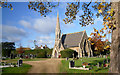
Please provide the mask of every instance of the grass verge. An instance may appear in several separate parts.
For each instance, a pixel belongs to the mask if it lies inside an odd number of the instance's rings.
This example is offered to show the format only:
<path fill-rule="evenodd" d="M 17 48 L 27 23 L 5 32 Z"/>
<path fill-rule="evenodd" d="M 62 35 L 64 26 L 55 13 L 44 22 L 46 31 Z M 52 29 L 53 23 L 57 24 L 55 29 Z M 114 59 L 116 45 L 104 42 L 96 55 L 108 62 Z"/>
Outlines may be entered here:
<path fill-rule="evenodd" d="M 11 73 L 22 73 L 26 74 L 32 66 L 27 64 L 24 64 L 20 67 L 12 67 L 2 68 L 2 73 L 3 75 Z"/>

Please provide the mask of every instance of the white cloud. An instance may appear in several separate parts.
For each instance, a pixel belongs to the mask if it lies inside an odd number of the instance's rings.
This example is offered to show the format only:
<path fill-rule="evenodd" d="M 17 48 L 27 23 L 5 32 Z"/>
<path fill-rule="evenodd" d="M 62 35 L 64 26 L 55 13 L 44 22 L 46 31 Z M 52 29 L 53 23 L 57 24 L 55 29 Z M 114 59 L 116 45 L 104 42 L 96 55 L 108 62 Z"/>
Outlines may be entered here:
<path fill-rule="evenodd" d="M 31 24 L 28 22 L 24 20 L 20 20 L 19 23 L 23 26 L 29 28 L 31 27 Z"/>
<path fill-rule="evenodd" d="M 96 24 L 98 24 L 98 22 L 102 22 L 103 24 L 103 19 L 101 18 L 96 18 L 94 22 Z"/>
<path fill-rule="evenodd" d="M 39 36 L 41 37 L 37 37 L 37 42 L 38 46 L 42 45 L 46 45 L 44 44 L 51 46 L 52 48 L 54 44 L 54 40 L 53 37 L 49 36 Z"/>
<path fill-rule="evenodd" d="M 55 31 L 56 21 L 56 17 L 43 17 L 45 18 L 41 18 L 33 19 L 29 21 L 22 20 L 18 22 L 21 24 L 21 25 L 29 29 L 31 29 L 37 31 L 39 33 L 44 34 L 48 34 L 56 32 Z"/>
<path fill-rule="evenodd" d="M 45 17 L 47 18 L 39 19 L 35 19 L 34 22 L 33 26 L 34 24 L 33 28 L 37 31 L 43 34 L 48 34 L 56 32 L 55 31 L 56 22 L 56 18 L 55 17 L 51 18 L 49 17 Z"/>
<path fill-rule="evenodd" d="M 26 36 L 26 32 L 22 29 L 15 27 L 16 26 L 3 25 L 2 28 L 2 39 L 6 41 L 6 40 L 9 41 L 14 41 L 14 42 L 22 40 L 21 39 L 21 37 L 25 37 Z"/>

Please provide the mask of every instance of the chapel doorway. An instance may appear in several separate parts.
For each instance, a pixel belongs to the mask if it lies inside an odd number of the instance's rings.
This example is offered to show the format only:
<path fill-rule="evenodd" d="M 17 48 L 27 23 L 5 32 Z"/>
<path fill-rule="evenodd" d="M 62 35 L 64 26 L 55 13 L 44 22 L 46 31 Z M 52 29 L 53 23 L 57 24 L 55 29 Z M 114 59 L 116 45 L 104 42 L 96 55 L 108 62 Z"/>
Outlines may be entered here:
<path fill-rule="evenodd" d="M 55 49 L 55 58 L 57 58 L 57 51 Z"/>

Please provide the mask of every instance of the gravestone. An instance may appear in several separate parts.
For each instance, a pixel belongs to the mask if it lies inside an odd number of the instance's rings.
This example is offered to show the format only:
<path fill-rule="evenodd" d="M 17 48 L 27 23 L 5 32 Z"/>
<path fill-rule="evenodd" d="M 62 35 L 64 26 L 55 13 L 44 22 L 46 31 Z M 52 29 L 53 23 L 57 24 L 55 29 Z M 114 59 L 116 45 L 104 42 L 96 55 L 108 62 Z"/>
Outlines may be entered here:
<path fill-rule="evenodd" d="M 98 68 L 101 67 L 101 66 L 102 65 L 100 61 L 98 64 L 97 62 L 97 66 Z"/>
<path fill-rule="evenodd" d="M 75 66 L 75 62 L 72 60 L 70 61 L 69 62 L 69 67 L 74 67 Z"/>
<path fill-rule="evenodd" d="M 82 62 L 82 59 L 81 60 Z"/>
<path fill-rule="evenodd" d="M 17 63 L 18 67 L 22 66 L 23 60 L 19 59 L 21 60 L 17 60 L 19 61 Z"/>
<path fill-rule="evenodd" d="M 67 56 L 66 61 L 70 59 L 68 58 Z"/>
<path fill-rule="evenodd" d="M 13 54 L 10 54 L 10 59 L 13 59 Z"/>
<path fill-rule="evenodd" d="M 103 62 L 103 63 L 104 68 L 107 61 L 105 59 Z"/>
<path fill-rule="evenodd" d="M 110 63 L 110 59 L 107 59 L 107 63 Z"/>

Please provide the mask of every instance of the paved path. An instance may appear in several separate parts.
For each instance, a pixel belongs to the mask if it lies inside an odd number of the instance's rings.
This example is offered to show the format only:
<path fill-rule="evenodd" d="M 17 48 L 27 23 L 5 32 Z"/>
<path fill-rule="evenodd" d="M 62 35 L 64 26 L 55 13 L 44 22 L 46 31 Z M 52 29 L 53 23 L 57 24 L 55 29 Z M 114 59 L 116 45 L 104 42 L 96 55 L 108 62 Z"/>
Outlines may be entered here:
<path fill-rule="evenodd" d="M 22 62 L 24 63 L 32 65 L 32 67 L 29 71 L 28 73 L 59 73 L 59 66 L 61 63 L 61 59 L 47 59 L 47 60 L 33 61 L 26 61 Z"/>

